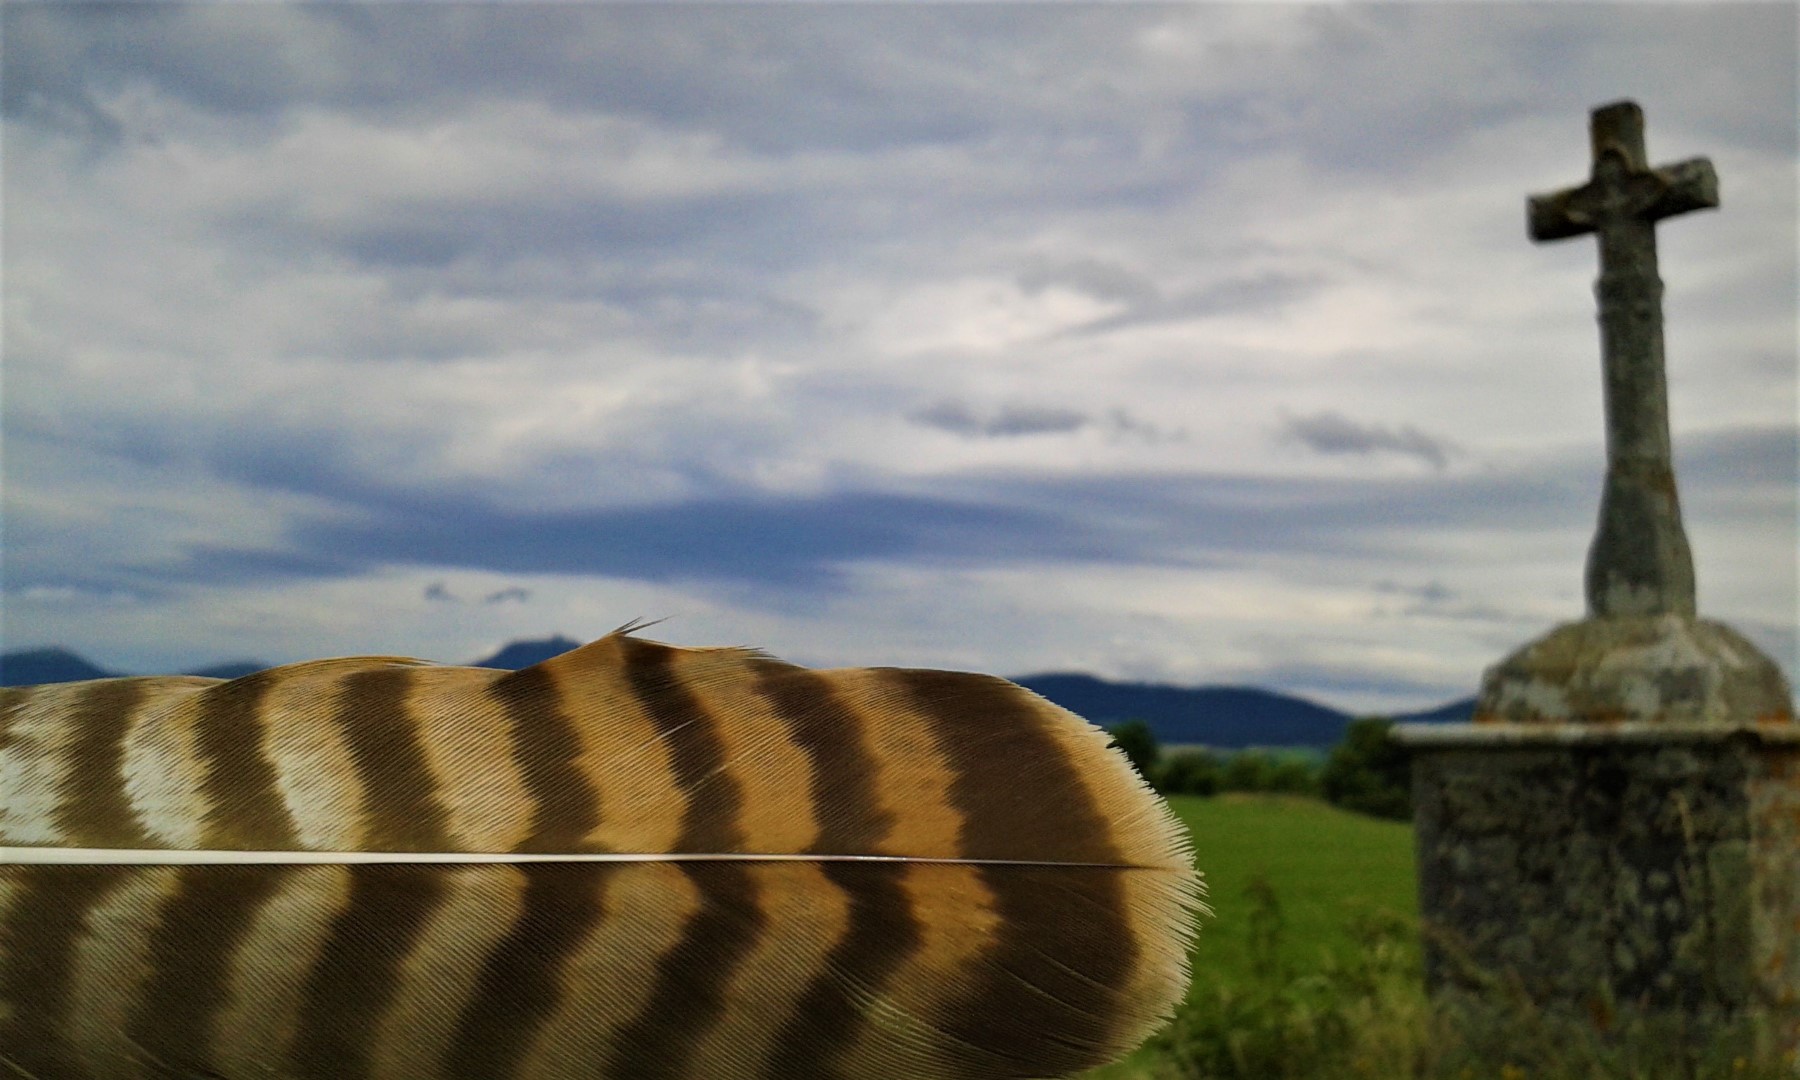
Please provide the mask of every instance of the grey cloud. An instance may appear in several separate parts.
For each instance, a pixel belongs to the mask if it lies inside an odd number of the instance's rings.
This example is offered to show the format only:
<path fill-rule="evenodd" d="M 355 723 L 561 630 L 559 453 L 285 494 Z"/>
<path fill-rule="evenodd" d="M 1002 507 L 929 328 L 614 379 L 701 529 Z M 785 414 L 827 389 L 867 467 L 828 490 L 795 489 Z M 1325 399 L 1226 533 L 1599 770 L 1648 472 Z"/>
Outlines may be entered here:
<path fill-rule="evenodd" d="M 123 573 L 154 587 L 179 583 L 208 586 L 348 578 L 361 575 L 371 567 L 367 559 L 352 554 L 335 552 L 322 545 L 298 543 L 263 549 L 238 547 L 210 543 L 190 545 L 180 561 L 138 562 L 119 568 Z"/>
<path fill-rule="evenodd" d="M 1433 580 L 1420 585 L 1408 585 L 1392 581 L 1379 581 L 1374 586 L 1375 591 L 1384 594 L 1409 596 L 1426 603 L 1441 603 L 1453 598 L 1453 592 L 1441 582 Z"/>
<path fill-rule="evenodd" d="M 1263 40 L 1234 43 L 1208 7 L 997 6 L 315 5 L 6 5 L 6 110 L 39 119 L 92 115 L 96 91 L 143 83 L 203 109 L 236 116 L 271 116 L 298 106 L 438 113 L 495 96 L 578 108 L 605 101 L 619 114 L 686 128 L 705 127 L 772 154 L 825 145 L 853 152 L 898 144 L 979 143 L 1026 123 L 1044 142 L 1083 145 L 1096 173 L 1129 155 L 1142 167 L 1134 124 L 1181 118 L 1168 169 L 1191 176 L 1228 146 L 1286 141 L 1340 164 L 1387 172 L 1397 146 L 1432 154 L 1469 127 L 1519 117 L 1535 83 L 1556 79 L 1576 102 L 1604 101 L 1633 63 L 1674 41 L 1700 41 L 1756 70 L 1791 69 L 1794 13 L 1782 4 L 1735 11 L 1656 9 L 1621 20 L 1608 8 L 1462 7 L 1405 4 L 1262 13 Z M 1697 95 L 1708 125 L 1744 139 L 1793 147 L 1792 105 L 1717 92 Z M 1203 81 L 1204 95 L 1175 95 L 1142 42 L 1165 29 L 1203 44 L 1185 62 L 1230 73 Z M 1483 64 L 1481 78 L 1467 78 L 1467 62 Z"/>
<path fill-rule="evenodd" d="M 1155 445 L 1187 438 L 1185 432 L 1168 430 L 1136 417 L 1125 409 L 1116 407 L 1098 415 L 1063 408 L 1009 405 L 985 413 L 961 401 L 943 400 L 909 414 L 908 419 L 914 423 L 970 438 L 1004 438 L 1049 434 L 1068 434 L 1090 427 L 1099 427 L 1112 441 L 1128 438 Z"/>
<path fill-rule="evenodd" d="M 1089 258 L 1064 261 L 1040 259 L 1030 260 L 1016 278 L 1022 290 L 1032 294 L 1057 285 L 1074 289 L 1100 300 L 1120 301 L 1139 306 L 1152 303 L 1160 299 L 1161 291 L 1153 280 L 1120 264 Z"/>
<path fill-rule="evenodd" d="M 1679 482 L 1715 488 L 1736 488 L 1750 486 L 1786 492 L 1791 502 L 1800 495 L 1800 428 L 1784 426 L 1759 426 L 1717 430 L 1676 436 L 1674 451 Z"/>
<path fill-rule="evenodd" d="M 7 5 L 6 98 L 10 115 L 99 116 L 108 93 L 141 84 L 200 108 L 255 120 L 274 132 L 281 112 L 314 108 L 414 130 L 478 103 L 532 101 L 589 117 L 630 118 L 659 133 L 704 134 L 759 166 L 748 187 L 647 202 L 588 192 L 554 169 L 528 198 L 449 188 L 395 199 L 378 192 L 317 200 L 340 216 L 323 221 L 284 196 L 225 222 L 248 247 L 314 251 L 447 291 L 475 264 L 489 281 L 514 280 L 516 268 L 547 257 L 598 272 L 594 296 L 616 301 L 643 328 L 690 344 L 730 342 L 767 324 L 806 334 L 809 320 L 756 288 L 776 273 L 816 266 L 892 229 L 897 212 L 927 188 L 938 235 L 957 236 L 959 222 L 978 222 L 984 239 L 1003 240 L 1023 201 L 1045 216 L 1191 199 L 1227 142 L 1321 147 L 1334 138 L 1389 170 L 1417 161 L 1424 136 L 1449 140 L 1522 107 L 1509 96 L 1489 107 L 1473 89 L 1423 120 L 1418 91 L 1371 101 L 1336 84 L 1367 80 L 1371 55 L 1496 21 L 1488 49 L 1534 52 L 1544 31 L 1482 11 L 1326 12 L 1298 20 L 1311 28 L 1269 56 L 1281 70 L 1305 70 L 1310 50 L 1356 43 L 1350 57 L 1286 90 L 1273 71 L 1227 87 L 1134 78 L 1146 32 L 1178 18 L 1165 9 L 660 8 L 627 6 L 158 6 L 150 10 L 94 5 Z M 1277 313 L 1324 287 L 1316 276 L 1257 273 L 1185 293 L 1166 289 L 1121 258 L 1094 257 L 1028 263 L 1018 280 L 1028 290 L 1058 283 L 1127 307 L 1072 334 L 1231 312 Z M 377 355 L 448 356 L 483 344 L 419 328 Z M 1152 116 L 1171 126 L 1165 153 L 1145 154 L 1138 145 Z M 929 164 L 912 171 L 883 168 L 887 155 L 929 145 Z M 847 171 L 826 183 L 808 182 L 810 153 Z M 637 292 L 605 284 L 608 275 L 660 282 Z M 688 290 L 729 298 L 723 309 L 692 302 Z M 1249 123 L 1260 105 L 1292 128 Z M 1023 70 L 1058 76 L 1030 81 L 992 75 Z M 1580 12 L 1561 16 L 1571 26 L 1601 25 Z M 668 286 L 663 271 L 690 277 Z"/>
<path fill-rule="evenodd" d="M 321 18 L 319 10 L 296 7 L 232 8 L 203 5 L 49 5 L 39 8 L 8 7 L 4 14 L 8 53 L 4 82 L 9 115 L 46 120 L 47 105 L 86 104 L 130 84 L 148 85 L 194 106 L 227 114 L 252 115 L 277 112 L 294 104 L 342 104 L 352 86 L 364 100 L 391 98 L 403 89 L 397 85 L 380 94 L 378 86 L 395 69 L 340 63 L 379 50 L 363 45 L 344 19 Z M 441 35 L 432 35 L 440 47 L 448 44 Z"/>
<path fill-rule="evenodd" d="M 1311 416 L 1284 418 L 1280 434 L 1282 439 L 1300 443 L 1318 453 L 1326 455 L 1368 455 L 1378 453 L 1395 453 L 1416 458 L 1439 470 L 1445 469 L 1454 448 L 1449 442 L 1429 435 L 1411 425 L 1403 425 L 1396 429 L 1377 424 L 1360 424 L 1337 412 L 1328 410 Z"/>
<path fill-rule="evenodd" d="M 1373 614 L 1378 618 L 1401 618 L 1408 619 L 1427 618 L 1502 624 L 1511 624 L 1520 620 L 1517 614 L 1495 606 L 1464 601 L 1458 592 L 1434 579 L 1421 585 L 1407 585 L 1389 581 L 1378 582 L 1373 589 L 1378 594 L 1395 597 L 1405 601 L 1399 607 L 1379 607 Z"/>
<path fill-rule="evenodd" d="M 105 245 L 144 222 L 225 273 L 274 271 L 244 286 L 289 296 L 283 274 L 330 286 L 379 283 L 367 313 L 315 308 L 304 343 L 244 334 L 215 346 L 250 364 L 297 354 L 342 359 L 556 353 L 596 340 L 644 354 L 762 355 L 803 368 L 829 352 L 857 384 L 811 402 L 933 401 L 942 372 L 860 365 L 800 289 L 840 283 L 872 293 L 1009 266 L 1025 291 L 1067 287 L 1124 309 L 1071 334 L 1247 312 L 1274 322 L 1354 269 L 1285 226 L 1283 199 L 1394 192 L 1426 175 L 1450 159 L 1493 170 L 1492 144 L 1553 113 L 1570 160 L 1580 163 L 1582 109 L 1616 95 L 1621 72 L 1652 88 L 1710 57 L 1720 76 L 1679 99 L 1648 99 L 1657 158 L 1793 148 L 1792 6 L 1709 9 L 1354 5 L 1247 15 L 1239 28 L 1206 5 L 1048 6 L 196 5 L 2 4 L 4 113 L 22 161 L 7 199 L 62 199 L 96 246 L 52 249 L 39 229 L 40 288 L 41 334 L 100 359 L 142 358 L 128 380 L 157 378 L 154 349 L 187 350 L 180 337 L 146 346 L 128 309 L 159 308 L 169 323 L 208 328 L 211 309 L 181 310 L 178 274 L 164 299 L 76 271 L 163 256 Z M 6 583 L 160 596 L 269 580 L 340 579 L 384 565 L 606 575 L 827 595 L 856 559 L 1013 565 L 1030 557 L 1192 565 L 1284 554 L 1417 556 L 1443 532 L 1590 529 L 1598 484 L 1597 445 L 1521 473 L 1454 477 L 1442 437 L 1328 414 L 1291 420 L 1286 436 L 1320 454 L 1399 454 L 1440 471 L 1376 482 L 1219 476 L 937 476 L 924 496 L 864 465 L 868 489 L 783 499 L 734 486 L 747 436 L 709 433 L 680 407 L 616 451 L 529 454 L 510 476 L 456 475 L 449 433 L 343 412 L 271 405 L 240 416 L 204 390 L 182 416 L 78 406 L 74 381 L 42 397 L 71 418 L 57 447 L 24 446 L 10 396 Z M 269 167 L 297 123 L 403 139 L 537 103 L 554 113 L 541 130 L 502 132 L 491 148 L 533 175 L 515 185 L 451 144 L 426 183 L 355 175 L 298 193 Z M 1684 500 L 1723 521 L 1767 523 L 1796 489 L 1792 430 L 1677 439 Z M 912 420 L 971 439 L 1092 436 L 1157 443 L 1183 435 L 1034 380 L 1011 387 L 1081 408 L 938 402 Z M 616 127 L 720 156 L 718 187 L 621 194 L 568 162 L 601 149 L 556 140 Z M 75 524 L 66 488 L 18 479 L 30 455 L 102 460 L 87 474 L 119 491 L 118 460 L 197 487 L 94 530 Z M 288 529 L 264 551 L 201 544 L 171 563 L 154 561 L 194 534 L 193 495 L 231 487 L 281 494 Z M 184 146 L 183 164 L 219 162 L 231 200 L 192 202 L 159 188 L 156 154 L 121 153 L 161 139 Z M 1212 182 L 1246 164 L 1273 170 L 1276 205 L 1249 209 L 1209 202 Z M 684 504 L 547 511 L 585 498 L 616 503 L 632 491 L 708 493 Z M 431 313 L 464 296 L 517 302 L 486 325 Z M 1166 24 L 1194 47 L 1169 61 L 1139 47 Z M 1223 267 L 1209 283 L 1152 271 L 1169 265 Z M 1719 131 L 1688 152 L 1672 134 Z M 1389 601 L 1455 607 L 1430 593 Z M 1706 47 L 1662 58 L 1671 39 Z M 9 357 L 28 335 L 9 327 Z"/>
<path fill-rule="evenodd" d="M 259 575 L 341 577 L 384 565 L 453 566 L 506 573 L 590 574 L 651 581 L 704 580 L 816 595 L 837 591 L 842 565 L 863 560 L 898 560 L 927 565 L 991 565 L 1033 558 L 1113 564 L 1211 565 L 1224 558 L 1285 552 L 1390 553 L 1397 534 L 1413 543 L 1422 529 L 1503 525 L 1509 528 L 1555 526 L 1580 516 L 1584 494 L 1532 476 L 1352 483 L 1218 476 L 1127 475 L 1090 478 L 971 476 L 934 484 L 930 495 L 888 491 L 847 491 L 808 497 L 778 497 L 747 492 L 656 506 L 544 511 L 507 510 L 476 494 L 415 494 L 409 501 L 293 522 L 278 551 L 195 546 L 177 565 L 139 568 L 153 578 L 192 581 L 249 580 Z"/>
<path fill-rule="evenodd" d="M 483 597 L 483 604 L 491 605 L 509 602 L 526 602 L 531 595 L 531 591 L 523 587 L 513 586 L 491 592 Z M 454 594 L 442 580 L 428 584 L 423 593 L 425 600 L 436 603 L 461 603 L 461 598 Z"/>
<path fill-rule="evenodd" d="M 1613 7 L 1580 5 L 1560 8 L 1554 17 L 1541 5 L 1499 4 L 1481 6 L 1478 15 L 1441 4 L 1348 5 L 1322 14 L 1317 42 L 1336 63 L 1282 65 L 1286 88 L 1273 94 L 1283 119 L 1269 134 L 1290 137 L 1306 159 L 1325 168 L 1375 175 L 1392 174 L 1399 154 L 1416 161 L 1456 150 L 1467 131 L 1490 129 L 1525 120 L 1542 104 L 1542 85 L 1554 79 L 1556 98 L 1577 109 L 1619 98 L 1622 87 L 1632 90 L 1658 117 L 1678 108 L 1700 128 L 1731 142 L 1792 156 L 1796 139 L 1794 95 L 1746 95 L 1739 106 L 1721 85 L 1719 93 L 1674 94 L 1682 56 L 1714 54 L 1733 57 L 1732 67 L 1750 83 L 1793 79 L 1796 16 L 1791 4 L 1741 8 L 1727 21 L 1716 6 L 1665 5 L 1633 13 L 1647 17 L 1620 22 Z M 1577 129 L 1570 147 L 1580 153 L 1586 144 Z M 1301 100 L 1309 104 L 1298 116 L 1292 106 Z M 1670 50 L 1670 41 L 1686 42 L 1683 50 Z M 1481 44 L 1468 32 L 1479 25 Z M 1660 157 L 1653 130 L 1651 151 Z"/>
<path fill-rule="evenodd" d="M 712 125 L 742 141 L 783 153 L 800 145 L 832 145 L 853 149 L 907 142 L 941 143 L 981 137 L 1035 103 L 1023 83 L 995 85 L 980 75 L 1062 47 L 1074 33 L 1110 53 L 1129 47 L 1130 35 L 1147 17 L 1121 14 L 1099 20 L 1079 12 L 1040 11 L 1025 19 L 1008 9 L 796 8 L 738 9 L 730 6 L 687 9 L 538 5 L 492 8 L 477 6 L 264 7 L 196 6 L 22 11 L 8 5 L 7 37 L 29 45 L 8 51 L 7 102 L 72 101 L 130 82 L 147 83 L 196 106 L 233 115 L 273 114 L 298 105 L 439 111 L 476 98 L 504 96 L 568 106 L 608 100 L 623 114 L 681 126 Z"/>
<path fill-rule="evenodd" d="M 1114 408 L 1107 413 L 1102 422 L 1110 437 L 1115 440 L 1128 437 L 1152 445 L 1159 445 L 1170 442 L 1184 442 L 1189 437 L 1184 429 L 1166 429 L 1158 425 L 1139 419 L 1123 408 Z"/>
<path fill-rule="evenodd" d="M 745 490 L 660 505 L 538 510 L 499 505 L 491 492 L 466 488 L 391 492 L 377 499 L 369 482 L 352 481 L 338 500 L 329 498 L 330 471 L 308 475 L 314 494 L 339 506 L 326 512 L 291 518 L 281 538 L 265 550 L 196 544 L 175 560 L 78 568 L 106 576 L 106 588 L 144 592 L 299 579 L 345 579 L 386 567 L 457 568 L 505 574 L 574 574 L 653 582 L 702 582 L 764 609 L 816 605 L 848 588 L 845 567 L 871 561 L 925 567 L 1006 566 L 1034 560 L 1128 566 L 1210 567 L 1285 556 L 1416 561 L 1443 533 L 1578 534 L 1592 525 L 1595 478 L 1557 457 L 1523 471 L 1372 479 L 1272 479 L 1266 476 L 1121 474 L 1075 477 L 994 472 L 934 479 L 925 491 L 851 490 L 783 497 Z M 1387 584 L 1397 612 L 1474 623 L 1508 623 L 1508 614 L 1471 605 L 1439 582 Z M 48 563 L 32 575 L 8 577 L 8 591 L 45 583 L 100 583 Z M 517 595 L 502 588 L 486 598 L 503 604 Z M 28 514 L 18 524 L 28 534 L 35 526 Z"/>
<path fill-rule="evenodd" d="M 912 413 L 909 417 L 914 423 L 968 437 L 1012 437 L 1043 434 L 1065 434 L 1081 429 L 1094 421 L 1086 415 L 1072 410 L 1042 407 L 1006 406 L 988 415 L 980 414 L 964 403 L 946 400 Z"/>
<path fill-rule="evenodd" d="M 1154 295 L 1132 304 L 1127 310 L 1082 324 L 1067 331 L 1067 335 L 1092 335 L 1137 325 L 1176 321 L 1222 315 L 1271 314 L 1304 301 L 1327 287 L 1330 279 L 1318 274 L 1293 274 L 1272 272 L 1221 281 L 1205 288 L 1168 295 Z"/>

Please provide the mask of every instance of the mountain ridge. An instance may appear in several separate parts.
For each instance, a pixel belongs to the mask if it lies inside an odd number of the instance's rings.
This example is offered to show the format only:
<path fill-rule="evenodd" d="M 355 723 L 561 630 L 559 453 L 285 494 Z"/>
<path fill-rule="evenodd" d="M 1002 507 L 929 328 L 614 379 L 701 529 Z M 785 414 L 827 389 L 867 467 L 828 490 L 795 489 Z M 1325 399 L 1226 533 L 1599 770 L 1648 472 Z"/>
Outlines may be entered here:
<path fill-rule="evenodd" d="M 1110 680 L 1084 673 L 1052 671 L 1014 677 L 1014 681 L 1103 727 L 1135 719 L 1147 723 L 1159 742 L 1236 749 L 1248 747 L 1328 747 L 1336 744 L 1355 714 L 1287 693 L 1255 687 L 1213 685 L 1186 687 L 1166 684 Z M 116 677 L 67 648 L 52 647 L 0 653 L 0 687 Z M 547 638 L 514 641 L 468 666 L 517 670 L 578 647 L 582 643 L 558 634 Z M 1394 715 L 1394 720 L 1420 722 L 1466 721 L 1472 715 L 1474 700 L 1468 697 L 1428 710 Z M 271 665 L 253 659 L 213 664 L 183 673 L 233 679 Z"/>

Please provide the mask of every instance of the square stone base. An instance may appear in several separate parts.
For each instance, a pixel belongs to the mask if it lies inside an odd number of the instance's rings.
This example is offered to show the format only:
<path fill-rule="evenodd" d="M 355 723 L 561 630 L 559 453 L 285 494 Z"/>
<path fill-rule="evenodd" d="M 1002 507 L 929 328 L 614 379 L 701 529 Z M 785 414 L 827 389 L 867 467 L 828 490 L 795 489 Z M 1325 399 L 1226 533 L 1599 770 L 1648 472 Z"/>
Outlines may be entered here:
<path fill-rule="evenodd" d="M 1800 731 L 1793 726 L 1737 728 L 1658 725 L 1402 725 L 1398 737 L 1414 751 L 1413 786 L 1428 979 L 1433 988 L 1479 991 L 1498 981 L 1521 988 L 1534 1000 L 1598 1014 L 1613 1005 L 1712 1016 L 1758 1012 L 1770 1023 L 1783 1050 L 1800 1046 Z"/>

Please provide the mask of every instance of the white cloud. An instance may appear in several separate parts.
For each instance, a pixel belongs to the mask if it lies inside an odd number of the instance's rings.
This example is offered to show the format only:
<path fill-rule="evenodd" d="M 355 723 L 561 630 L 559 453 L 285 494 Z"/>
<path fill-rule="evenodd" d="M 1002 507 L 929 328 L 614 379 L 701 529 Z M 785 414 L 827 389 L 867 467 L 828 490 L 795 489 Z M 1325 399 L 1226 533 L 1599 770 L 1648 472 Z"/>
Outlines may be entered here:
<path fill-rule="evenodd" d="M 599 633 L 635 614 L 681 613 L 696 640 L 755 640 L 818 661 L 940 662 L 1013 671 L 1053 666 L 1184 679 L 1266 679 L 1351 693 L 1356 670 L 1404 695 L 1446 691 L 1544 621 L 1575 614 L 1589 510 L 1554 528 L 1492 524 L 1456 485 L 1563 473 L 1584 500 L 1597 492 L 1601 413 L 1589 240 L 1536 247 L 1523 236 L 1524 196 L 1583 178 L 1586 109 L 1629 93 L 1646 105 L 1655 160 L 1710 154 L 1723 177 L 1725 208 L 1660 227 L 1677 453 L 1711 454 L 1722 433 L 1793 429 L 1795 405 L 1794 11 L 1783 7 L 1322 6 L 783 8 L 201 6 L 144 12 L 6 7 L 6 645 L 64 642 L 125 666 L 369 649 L 468 660 L 511 636 Z M 1132 491 L 1147 479 L 1239 485 L 1246 504 L 1315 492 L 1290 518 L 1294 549 L 1265 541 L 1247 562 L 1019 557 L 1015 566 L 876 557 L 853 560 L 831 588 L 562 577 L 435 565 L 332 566 L 301 542 L 306 527 L 400 514 L 432 501 L 524 516 L 777 498 L 950 494 L 1075 519 L 1080 505 L 1051 481 Z M 1756 626 L 1792 659 L 1793 470 L 1734 488 L 1710 465 L 1683 475 L 1705 609 Z M 1426 478 L 1443 511 L 1374 541 L 1334 538 L 1331 488 Z M 1191 537 L 1209 518 L 1099 499 L 1146 551 L 1239 552 L 1243 537 Z M 198 549 L 238 552 L 232 581 L 157 575 Z M 1424 580 L 1449 596 L 1384 593 L 1374 583 Z M 427 610 L 431 584 L 478 603 Z"/>

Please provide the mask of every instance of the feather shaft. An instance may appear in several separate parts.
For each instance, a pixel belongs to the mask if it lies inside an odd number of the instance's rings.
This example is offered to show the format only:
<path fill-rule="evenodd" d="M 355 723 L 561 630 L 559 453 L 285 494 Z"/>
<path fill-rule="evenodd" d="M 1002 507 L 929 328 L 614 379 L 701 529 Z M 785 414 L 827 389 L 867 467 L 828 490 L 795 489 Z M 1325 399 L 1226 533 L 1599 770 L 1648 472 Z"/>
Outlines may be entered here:
<path fill-rule="evenodd" d="M 270 865 L 428 864 L 451 865 L 555 863 L 724 862 L 878 863 L 1084 868 L 1114 871 L 1166 869 L 1160 867 L 1111 863 L 1087 863 L 1052 860 L 971 859 L 859 854 L 677 853 L 628 854 L 611 852 L 543 853 L 408 852 L 388 851 L 264 851 L 143 849 L 100 849 L 29 847 L 0 848 L 0 865 Z"/>

